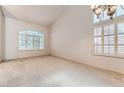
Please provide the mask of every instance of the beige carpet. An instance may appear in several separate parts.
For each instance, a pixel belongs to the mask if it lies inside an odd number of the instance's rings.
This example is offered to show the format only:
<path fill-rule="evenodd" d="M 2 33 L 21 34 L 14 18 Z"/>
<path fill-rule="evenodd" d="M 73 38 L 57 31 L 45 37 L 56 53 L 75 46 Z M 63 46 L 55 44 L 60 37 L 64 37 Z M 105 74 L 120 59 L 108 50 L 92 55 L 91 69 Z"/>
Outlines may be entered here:
<path fill-rule="evenodd" d="M 107 71 L 102 70 L 88 66 L 74 62 L 73 62 L 55 57 L 49 56 L 45 56 L 43 57 L 39 57 L 24 59 L 11 61 L 7 61 L 4 63 L 0 64 L 0 86 L 16 86 L 14 87 L 23 86 L 40 86 L 45 87 L 49 86 L 56 87 L 54 86 L 61 87 L 71 87 L 76 86 L 74 87 L 87 86 L 124 86 L 124 82 L 121 81 L 121 77 L 124 77 L 124 76 L 119 74 Z"/>

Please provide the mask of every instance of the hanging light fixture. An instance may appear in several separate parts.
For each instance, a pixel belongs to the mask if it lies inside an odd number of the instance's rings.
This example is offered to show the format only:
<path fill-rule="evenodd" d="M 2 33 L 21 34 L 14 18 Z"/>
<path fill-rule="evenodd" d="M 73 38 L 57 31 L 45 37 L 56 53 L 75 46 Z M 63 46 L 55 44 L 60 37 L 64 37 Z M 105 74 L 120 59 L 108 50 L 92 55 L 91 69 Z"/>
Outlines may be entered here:
<path fill-rule="evenodd" d="M 91 5 L 91 9 L 93 12 L 97 17 L 97 18 L 101 20 L 101 19 L 103 16 L 106 10 L 107 15 L 106 13 L 106 15 L 110 16 L 110 19 L 113 19 L 113 16 L 116 12 L 117 6 L 115 5 Z M 124 9 L 124 8 L 121 4 L 121 8 Z"/>

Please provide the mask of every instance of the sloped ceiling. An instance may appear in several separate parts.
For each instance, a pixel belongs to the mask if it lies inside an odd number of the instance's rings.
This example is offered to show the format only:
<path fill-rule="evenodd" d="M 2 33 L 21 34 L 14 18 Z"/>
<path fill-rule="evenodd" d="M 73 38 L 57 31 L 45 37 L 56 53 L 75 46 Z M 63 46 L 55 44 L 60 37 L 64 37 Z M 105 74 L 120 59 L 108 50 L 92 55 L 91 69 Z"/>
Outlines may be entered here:
<path fill-rule="evenodd" d="M 9 17 L 15 18 L 21 20 L 33 23 L 34 24 L 42 25 L 46 26 L 50 26 L 62 13 L 70 6 L 64 5 L 3 5 L 2 8 L 4 15 L 4 16 Z"/>

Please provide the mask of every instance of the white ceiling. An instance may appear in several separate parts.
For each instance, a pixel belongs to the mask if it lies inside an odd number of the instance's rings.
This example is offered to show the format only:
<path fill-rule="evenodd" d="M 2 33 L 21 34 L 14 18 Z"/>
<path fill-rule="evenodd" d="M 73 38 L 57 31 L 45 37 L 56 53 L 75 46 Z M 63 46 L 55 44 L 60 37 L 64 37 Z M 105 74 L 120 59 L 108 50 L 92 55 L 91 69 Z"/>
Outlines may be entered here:
<path fill-rule="evenodd" d="M 5 16 L 14 18 L 25 21 L 40 25 L 49 26 L 61 15 L 64 11 L 65 10 L 69 7 L 65 5 L 3 5 L 2 8 L 3 12 Z"/>

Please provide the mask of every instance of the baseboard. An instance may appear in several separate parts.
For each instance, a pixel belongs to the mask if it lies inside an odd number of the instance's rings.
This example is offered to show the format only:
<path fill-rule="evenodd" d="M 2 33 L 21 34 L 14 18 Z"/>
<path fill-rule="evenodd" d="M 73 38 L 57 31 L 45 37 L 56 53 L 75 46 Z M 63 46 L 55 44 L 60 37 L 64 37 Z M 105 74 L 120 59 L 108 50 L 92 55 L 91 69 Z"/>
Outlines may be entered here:
<path fill-rule="evenodd" d="M 23 59 L 33 58 L 37 57 L 50 56 L 52 55 L 49 54 L 47 55 L 43 55 L 37 56 L 27 57 L 17 58 L 11 59 L 7 59 L 1 60 L 1 63 L 6 61 L 10 61 Z"/>
<path fill-rule="evenodd" d="M 2 63 L 2 60 L 0 60 L 0 63 Z"/>
<path fill-rule="evenodd" d="M 80 62 L 72 59 L 62 57 L 53 55 L 51 56 L 55 57 L 65 60 L 73 62 L 84 65 L 88 67 L 91 67 L 95 69 L 99 69 L 99 70 L 112 73 L 117 74 L 120 76 L 122 76 L 124 79 L 124 74 L 122 73 L 121 73 L 114 71 L 102 68 L 91 65 L 83 63 Z"/>

